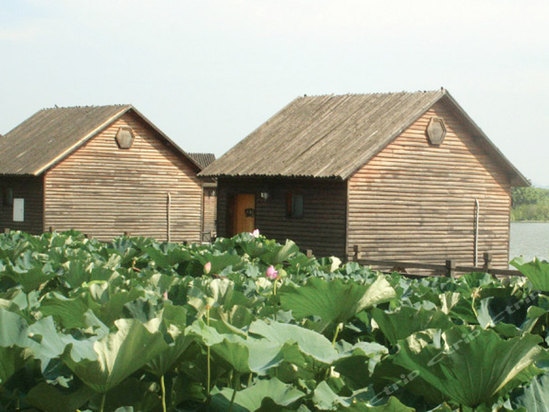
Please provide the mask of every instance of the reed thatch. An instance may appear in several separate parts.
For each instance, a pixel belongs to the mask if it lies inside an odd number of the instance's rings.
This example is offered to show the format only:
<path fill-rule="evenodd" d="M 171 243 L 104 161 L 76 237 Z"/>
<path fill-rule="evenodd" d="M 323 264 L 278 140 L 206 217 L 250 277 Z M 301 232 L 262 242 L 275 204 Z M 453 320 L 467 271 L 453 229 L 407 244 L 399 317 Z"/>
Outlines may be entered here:
<path fill-rule="evenodd" d="M 44 109 L 39 111 L 9 132 L 0 138 L 0 175 L 39 175 L 53 165 L 63 159 L 87 141 L 130 110 L 134 112 L 155 130 L 165 140 L 200 170 L 200 166 L 162 132 L 131 105 L 108 105 L 106 106 L 59 107 Z"/>
<path fill-rule="evenodd" d="M 509 172 L 515 181 L 522 183 L 528 182 L 499 151 L 477 125 L 469 117 L 445 89 L 417 92 L 307 96 L 298 97 L 212 164 L 201 172 L 199 176 L 216 177 L 250 176 L 331 178 L 346 179 L 370 160 L 438 101 L 444 98 L 470 126 L 474 134 L 481 142 Z"/>

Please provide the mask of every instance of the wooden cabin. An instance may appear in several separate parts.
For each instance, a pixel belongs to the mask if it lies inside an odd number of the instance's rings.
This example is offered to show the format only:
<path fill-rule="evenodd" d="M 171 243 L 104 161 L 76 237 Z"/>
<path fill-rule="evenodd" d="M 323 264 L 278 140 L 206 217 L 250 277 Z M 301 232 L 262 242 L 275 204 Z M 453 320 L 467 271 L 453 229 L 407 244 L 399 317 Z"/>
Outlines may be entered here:
<path fill-rule="evenodd" d="M 216 197 L 217 184 L 216 180 L 212 178 L 202 178 L 203 196 L 202 202 L 203 212 L 202 242 L 209 242 L 216 237 L 216 226 L 217 204 L 217 195 Z M 189 156 L 203 169 L 215 161 L 215 154 L 211 153 L 188 153 Z"/>
<path fill-rule="evenodd" d="M 450 258 L 460 265 L 480 264 L 484 252 L 491 252 L 493 267 L 508 267 L 511 187 L 529 185 L 528 181 L 503 155 L 445 89 L 427 92 L 348 95 L 305 96 L 297 98 L 199 174 L 218 178 L 218 235 L 225 236 L 257 228 L 265 235 L 283 241 L 287 238 L 295 240 L 302 249 L 311 249 L 316 256 L 334 255 L 344 259 L 352 256 L 357 245 L 363 259 L 394 260 L 439 264 Z"/>
<path fill-rule="evenodd" d="M 197 175 L 201 166 L 131 105 L 107 106 L 55 108 L 41 110 L 12 130 L 0 139 L 0 228 L 24 231 L 37 234 L 53 229 L 59 231 L 74 229 L 101 240 L 108 240 L 125 233 L 137 236 L 147 236 L 162 240 L 198 242 L 203 231 L 203 186 Z"/>

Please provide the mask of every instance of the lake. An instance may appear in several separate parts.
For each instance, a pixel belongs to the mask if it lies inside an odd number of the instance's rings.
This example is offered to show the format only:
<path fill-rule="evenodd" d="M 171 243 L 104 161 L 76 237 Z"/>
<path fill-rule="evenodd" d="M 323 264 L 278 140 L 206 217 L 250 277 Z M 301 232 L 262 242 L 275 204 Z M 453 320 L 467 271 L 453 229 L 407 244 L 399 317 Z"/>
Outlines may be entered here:
<path fill-rule="evenodd" d="M 542 258 L 546 260 L 549 259 L 549 223 L 546 222 L 540 223 L 512 222 L 511 224 L 510 241 L 510 260 L 518 256 L 523 255 L 525 259 L 530 260 L 534 257 Z"/>

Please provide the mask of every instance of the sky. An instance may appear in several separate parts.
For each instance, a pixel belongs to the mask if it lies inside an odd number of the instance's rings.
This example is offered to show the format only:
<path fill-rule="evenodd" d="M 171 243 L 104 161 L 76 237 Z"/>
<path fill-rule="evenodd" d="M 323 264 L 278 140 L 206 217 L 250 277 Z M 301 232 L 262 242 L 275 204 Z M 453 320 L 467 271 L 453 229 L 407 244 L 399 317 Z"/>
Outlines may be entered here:
<path fill-rule="evenodd" d="M 220 156 L 297 96 L 305 95 L 413 91 L 446 88 L 503 153 L 535 185 L 549 187 L 549 5 L 546 0 L 416 0 L 412 1 L 328 0 L 7 0 L 0 2 L 0 133 L 4 134 L 37 111 L 44 107 L 131 103 L 187 152 L 212 152 Z"/>

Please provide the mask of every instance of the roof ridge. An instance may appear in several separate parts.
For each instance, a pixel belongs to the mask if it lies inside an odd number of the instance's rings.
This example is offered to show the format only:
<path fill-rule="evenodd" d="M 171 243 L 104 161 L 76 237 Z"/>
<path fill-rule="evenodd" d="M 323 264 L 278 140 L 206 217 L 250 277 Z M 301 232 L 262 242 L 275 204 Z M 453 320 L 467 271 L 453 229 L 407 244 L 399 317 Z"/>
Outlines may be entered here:
<path fill-rule="evenodd" d="M 86 105 L 64 106 L 58 106 L 56 105 L 52 107 L 45 107 L 40 109 L 39 112 L 42 111 L 50 110 L 63 109 L 70 109 L 91 108 L 95 108 L 116 107 L 133 107 L 133 105 L 131 104 L 106 104 L 104 105 Z"/>
<path fill-rule="evenodd" d="M 301 96 L 298 96 L 298 98 L 313 97 L 334 97 L 357 96 L 368 96 L 387 95 L 406 94 L 410 95 L 419 94 L 436 93 L 438 92 L 447 93 L 447 91 L 443 86 L 439 89 L 409 91 L 402 90 L 404 91 L 383 92 L 361 93 L 337 93 L 315 94 L 305 94 Z"/>

